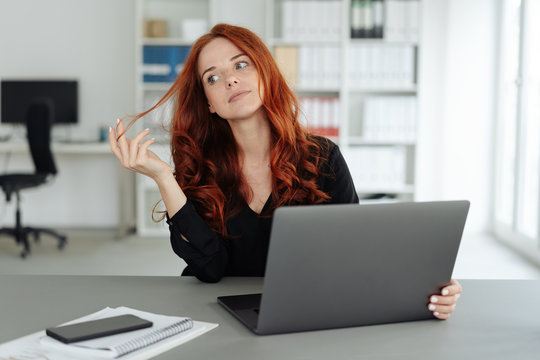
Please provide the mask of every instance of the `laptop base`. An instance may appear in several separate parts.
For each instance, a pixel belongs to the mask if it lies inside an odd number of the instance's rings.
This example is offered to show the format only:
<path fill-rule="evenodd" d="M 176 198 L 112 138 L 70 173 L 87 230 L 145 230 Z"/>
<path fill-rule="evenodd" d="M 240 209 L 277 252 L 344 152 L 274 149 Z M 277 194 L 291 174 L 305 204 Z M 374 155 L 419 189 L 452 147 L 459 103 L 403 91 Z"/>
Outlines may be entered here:
<path fill-rule="evenodd" d="M 252 331 L 257 334 L 257 325 L 261 300 L 262 294 L 252 294 L 229 296 L 222 296 L 217 298 L 219 304 L 221 305 L 229 312 Z"/>

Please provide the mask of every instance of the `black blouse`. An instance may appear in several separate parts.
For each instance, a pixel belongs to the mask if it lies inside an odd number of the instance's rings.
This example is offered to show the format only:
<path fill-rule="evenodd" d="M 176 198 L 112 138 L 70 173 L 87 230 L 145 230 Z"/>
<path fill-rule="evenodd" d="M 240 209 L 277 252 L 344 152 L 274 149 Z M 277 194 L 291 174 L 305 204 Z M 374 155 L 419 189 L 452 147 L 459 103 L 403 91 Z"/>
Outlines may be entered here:
<path fill-rule="evenodd" d="M 210 228 L 198 214 L 193 204 L 189 201 L 172 217 L 166 221 L 169 225 L 171 245 L 175 253 L 187 263 L 188 267 L 184 270 L 183 275 L 194 275 L 200 280 L 206 282 L 217 282 L 224 276 L 264 276 L 272 219 L 271 201 L 269 197 L 260 214 L 255 213 L 247 204 L 242 211 L 229 219 L 226 224 L 230 238 L 224 239 Z M 317 182 L 320 189 L 331 197 L 326 204 L 351 203 L 358 203 L 359 201 L 348 167 L 337 145 L 329 141 L 328 157 L 326 161 L 321 167 L 319 178 Z M 188 238 L 189 243 L 182 239 L 181 234 Z"/>

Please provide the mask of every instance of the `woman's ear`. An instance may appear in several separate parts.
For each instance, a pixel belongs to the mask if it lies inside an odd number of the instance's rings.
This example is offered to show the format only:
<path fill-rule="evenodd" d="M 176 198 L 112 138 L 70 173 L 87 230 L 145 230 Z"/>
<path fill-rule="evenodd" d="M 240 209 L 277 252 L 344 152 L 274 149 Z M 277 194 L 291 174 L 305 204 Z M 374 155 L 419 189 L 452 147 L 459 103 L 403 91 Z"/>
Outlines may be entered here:
<path fill-rule="evenodd" d="M 216 113 L 216 112 L 212 105 L 210 104 L 208 104 L 209 110 L 211 114 Z"/>

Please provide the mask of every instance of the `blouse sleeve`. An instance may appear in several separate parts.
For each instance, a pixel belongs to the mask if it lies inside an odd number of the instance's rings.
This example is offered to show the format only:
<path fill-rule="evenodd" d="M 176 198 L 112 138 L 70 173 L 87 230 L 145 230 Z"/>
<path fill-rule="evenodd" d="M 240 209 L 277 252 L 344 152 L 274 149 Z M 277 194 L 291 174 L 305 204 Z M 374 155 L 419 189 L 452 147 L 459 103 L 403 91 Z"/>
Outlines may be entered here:
<path fill-rule="evenodd" d="M 173 251 L 187 263 L 193 274 L 200 280 L 204 282 L 217 282 L 223 277 L 225 268 L 228 261 L 228 249 L 225 241 L 207 225 L 197 212 L 193 204 L 189 200 L 177 213 L 167 220 L 170 232 L 170 239 Z M 185 241 L 182 237 L 183 235 L 189 242 Z"/>
<path fill-rule="evenodd" d="M 353 180 L 347 165 L 337 145 L 331 143 L 328 159 L 326 163 L 322 168 L 319 185 L 321 189 L 331 197 L 328 203 L 335 204 L 359 203 L 359 199 L 354 184 Z"/>

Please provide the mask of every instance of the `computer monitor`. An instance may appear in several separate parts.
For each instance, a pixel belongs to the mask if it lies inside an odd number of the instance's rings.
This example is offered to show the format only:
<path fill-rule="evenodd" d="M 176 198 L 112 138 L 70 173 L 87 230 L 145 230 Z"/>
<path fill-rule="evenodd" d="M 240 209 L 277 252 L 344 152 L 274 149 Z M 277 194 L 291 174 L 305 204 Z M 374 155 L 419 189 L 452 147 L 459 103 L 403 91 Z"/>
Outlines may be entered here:
<path fill-rule="evenodd" d="M 51 110 L 52 124 L 73 124 L 78 122 L 78 82 L 75 80 L 2 80 L 0 89 L 1 95 L 1 123 L 8 124 L 25 124 L 29 107 L 37 102 L 49 104 Z"/>

